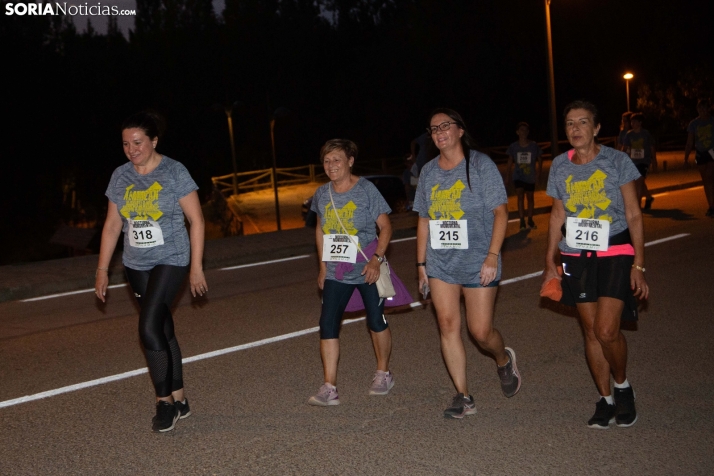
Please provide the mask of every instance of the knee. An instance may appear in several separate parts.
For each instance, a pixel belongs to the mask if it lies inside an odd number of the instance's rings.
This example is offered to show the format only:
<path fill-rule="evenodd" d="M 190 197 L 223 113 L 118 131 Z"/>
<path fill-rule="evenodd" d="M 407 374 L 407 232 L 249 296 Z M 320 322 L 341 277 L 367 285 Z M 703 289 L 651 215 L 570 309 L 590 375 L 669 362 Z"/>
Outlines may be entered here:
<path fill-rule="evenodd" d="M 461 323 L 460 316 L 456 317 L 449 317 L 439 318 L 438 321 L 440 333 L 444 336 L 449 336 L 460 335 L 461 331 Z"/>
<path fill-rule="evenodd" d="M 593 329 L 594 338 L 603 345 L 609 345 L 617 341 L 619 337 L 620 333 L 619 329 L 613 326 L 599 326 Z"/>
<path fill-rule="evenodd" d="M 320 335 L 320 339 L 324 340 L 331 339 L 335 339 L 339 338 L 339 332 L 340 324 L 339 319 L 330 316 L 322 315 L 319 322 Z"/>
<path fill-rule="evenodd" d="M 161 319 L 162 308 L 158 306 L 148 306 L 141 310 L 139 322 L 139 336 L 142 343 L 146 349 L 159 351 L 166 350 L 166 344 L 167 340 L 164 331 L 163 319 Z"/>
<path fill-rule="evenodd" d="M 479 345 L 483 347 L 485 343 L 487 343 L 490 339 L 493 329 L 492 327 L 479 326 L 475 326 L 469 328 L 470 333 Z"/>
<path fill-rule="evenodd" d="M 388 324 L 386 318 L 383 313 L 379 312 L 379 313 L 374 315 L 368 316 L 368 328 L 373 332 L 378 333 L 382 332 L 388 328 Z"/>

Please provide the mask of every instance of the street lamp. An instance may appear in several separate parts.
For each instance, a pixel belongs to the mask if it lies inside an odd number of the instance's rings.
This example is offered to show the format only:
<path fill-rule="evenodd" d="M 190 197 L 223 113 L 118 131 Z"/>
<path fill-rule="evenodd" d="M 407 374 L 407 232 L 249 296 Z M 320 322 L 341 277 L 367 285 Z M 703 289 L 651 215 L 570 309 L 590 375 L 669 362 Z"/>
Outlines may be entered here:
<path fill-rule="evenodd" d="M 277 230 L 281 231 L 281 225 L 278 194 L 278 183 L 276 162 L 276 158 L 274 134 L 274 128 L 277 117 L 278 118 L 287 116 L 290 112 L 286 107 L 279 107 L 274 112 L 270 120 L 270 134 L 272 154 L 272 178 L 274 191 L 275 203 Z"/>
<path fill-rule="evenodd" d="M 213 105 L 215 109 L 223 109 L 226 115 L 227 119 L 231 150 L 233 170 L 233 178 L 232 182 L 233 186 L 233 194 L 238 196 L 237 169 L 237 164 L 232 119 L 232 112 L 234 108 L 240 105 L 240 101 L 236 101 L 231 104 L 225 105 L 217 104 Z"/>
<path fill-rule="evenodd" d="M 551 148 L 552 158 L 555 158 L 558 154 L 558 138 L 557 129 L 556 110 L 553 60 L 551 26 L 550 11 L 549 7 L 552 0 L 545 0 L 546 24 L 548 63 L 548 70 L 549 88 L 548 92 L 549 100 L 550 118 L 551 140 Z"/>
<path fill-rule="evenodd" d="M 624 74 L 623 77 L 626 81 L 626 85 L 627 105 L 627 112 L 630 112 L 630 100 L 629 85 L 629 81 L 634 78 L 633 74 L 628 72 L 628 73 Z"/>

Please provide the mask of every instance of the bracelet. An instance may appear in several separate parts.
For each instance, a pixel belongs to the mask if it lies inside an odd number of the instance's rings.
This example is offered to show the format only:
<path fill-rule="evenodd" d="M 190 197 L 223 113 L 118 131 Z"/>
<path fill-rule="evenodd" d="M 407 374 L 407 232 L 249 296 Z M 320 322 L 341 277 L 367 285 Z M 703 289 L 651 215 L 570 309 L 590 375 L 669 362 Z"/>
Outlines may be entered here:
<path fill-rule="evenodd" d="M 632 268 L 633 268 L 638 270 L 644 273 L 645 272 L 645 268 L 634 264 L 633 263 Z"/>
<path fill-rule="evenodd" d="M 426 266 L 426 262 L 417 262 L 416 265 L 418 267 L 424 267 Z"/>
<path fill-rule="evenodd" d="M 496 253 L 494 253 L 489 251 L 488 254 L 491 254 L 497 257 L 500 256 Z"/>
<path fill-rule="evenodd" d="M 383 256 L 381 257 L 376 253 L 374 253 L 373 256 L 377 257 L 377 259 L 380 264 L 384 261 L 384 257 Z"/>
<path fill-rule="evenodd" d="M 108 273 L 109 268 L 107 267 L 105 268 L 101 267 L 97 267 L 97 270 L 95 272 L 95 278 L 97 277 L 98 273 L 98 271 L 102 270 L 103 271 L 107 271 Z"/>

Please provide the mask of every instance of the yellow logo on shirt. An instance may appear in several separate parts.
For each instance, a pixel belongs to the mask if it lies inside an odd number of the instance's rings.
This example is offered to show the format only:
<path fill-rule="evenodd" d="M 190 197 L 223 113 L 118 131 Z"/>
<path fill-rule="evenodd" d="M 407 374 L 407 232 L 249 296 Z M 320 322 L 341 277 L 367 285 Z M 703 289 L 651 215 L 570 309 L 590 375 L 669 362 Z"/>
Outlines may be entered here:
<path fill-rule="evenodd" d="M 146 220 L 148 216 L 157 221 L 163 214 L 158 205 L 159 193 L 163 188 L 158 182 L 154 182 L 147 190 L 134 190 L 135 184 L 127 186 L 124 196 L 125 205 L 120 210 L 121 215 L 128 219 L 132 218 L 133 213 L 135 220 Z"/>
<path fill-rule="evenodd" d="M 447 220 L 451 219 L 460 220 L 464 213 L 460 206 L 460 201 L 462 192 L 465 186 L 461 180 L 457 180 L 450 189 L 439 190 L 440 184 L 435 185 L 431 190 L 431 194 L 430 198 L 431 204 L 429 208 L 428 213 L 431 219 L 443 219 Z M 437 212 L 440 216 L 437 218 Z"/>
<path fill-rule="evenodd" d="M 573 182 L 571 174 L 566 180 L 566 193 L 570 196 L 564 204 L 567 210 L 571 212 L 578 212 L 577 217 L 581 218 L 598 219 L 604 219 L 612 222 L 612 216 L 605 214 L 597 214 L 598 211 L 606 211 L 612 201 L 607 196 L 605 190 L 605 180 L 607 176 L 603 171 L 597 170 L 586 181 Z"/>
<path fill-rule="evenodd" d="M 324 216 L 324 224 L 322 228 L 324 234 L 331 234 L 333 229 L 338 233 L 342 233 L 344 232 L 337 218 L 337 212 L 347 232 L 351 235 L 356 235 L 358 231 L 354 226 L 354 213 L 357 208 L 353 201 L 349 201 L 345 206 L 340 209 L 334 210 L 331 203 L 326 204 Z"/>
<path fill-rule="evenodd" d="M 645 149 L 645 139 L 646 138 L 642 137 L 641 138 L 633 140 L 631 140 L 631 149 Z"/>

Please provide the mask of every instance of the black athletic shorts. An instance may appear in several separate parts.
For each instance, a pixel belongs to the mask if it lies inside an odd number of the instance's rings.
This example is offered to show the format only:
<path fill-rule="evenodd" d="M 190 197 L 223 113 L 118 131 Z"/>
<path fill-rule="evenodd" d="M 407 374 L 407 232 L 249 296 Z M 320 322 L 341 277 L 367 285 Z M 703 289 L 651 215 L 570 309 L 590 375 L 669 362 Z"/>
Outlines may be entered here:
<path fill-rule="evenodd" d="M 598 258 L 594 252 L 589 252 L 590 256 L 562 256 L 563 273 L 562 282 L 563 294 L 562 303 L 573 306 L 578 303 L 597 302 L 599 297 L 609 297 L 621 300 L 625 303 L 621 320 L 634 321 L 638 320 L 637 309 L 637 302 L 630 285 L 630 275 L 635 256 L 629 255 L 623 255 Z"/>
<path fill-rule="evenodd" d="M 711 162 L 714 162 L 714 158 L 710 155 L 708 151 L 701 152 L 697 150 L 695 154 L 695 160 L 697 165 L 704 165 Z"/>
<path fill-rule="evenodd" d="M 523 189 L 527 192 L 533 192 L 535 189 L 535 183 L 530 183 L 519 180 L 514 180 L 514 185 L 516 189 Z"/>
<path fill-rule="evenodd" d="M 642 178 L 646 178 L 649 167 L 649 164 L 639 163 L 640 164 L 635 164 Z"/>

